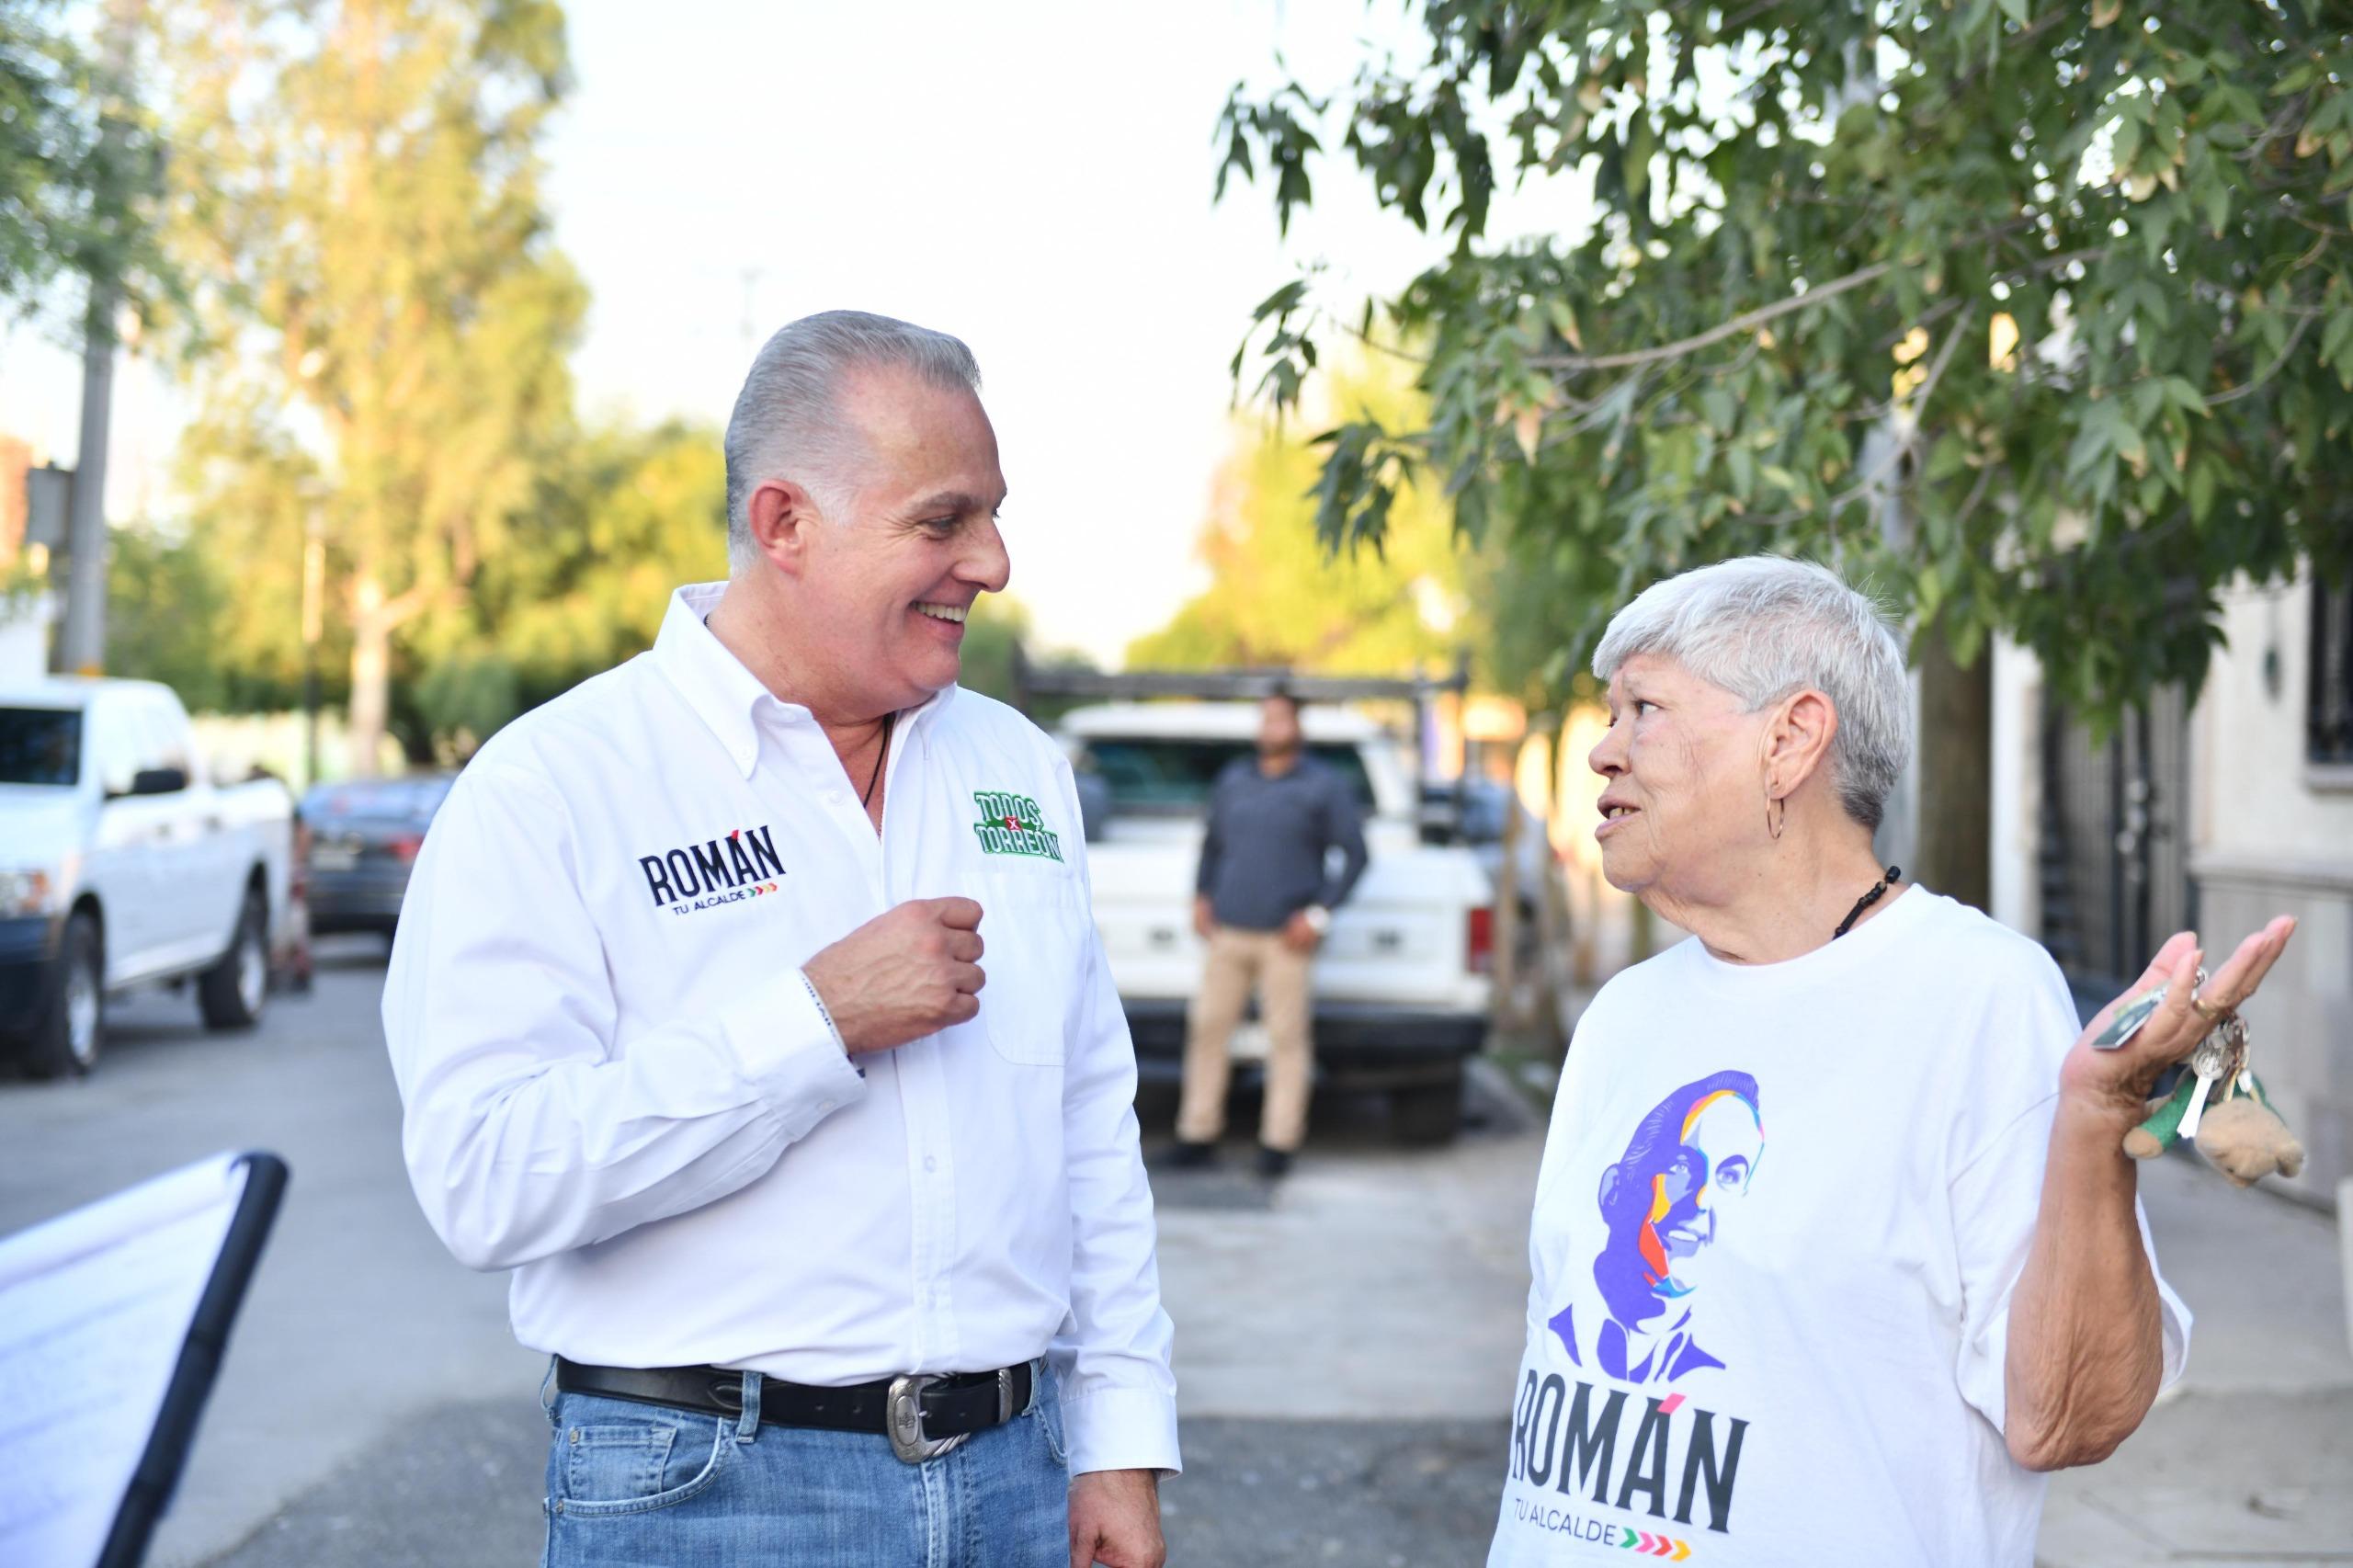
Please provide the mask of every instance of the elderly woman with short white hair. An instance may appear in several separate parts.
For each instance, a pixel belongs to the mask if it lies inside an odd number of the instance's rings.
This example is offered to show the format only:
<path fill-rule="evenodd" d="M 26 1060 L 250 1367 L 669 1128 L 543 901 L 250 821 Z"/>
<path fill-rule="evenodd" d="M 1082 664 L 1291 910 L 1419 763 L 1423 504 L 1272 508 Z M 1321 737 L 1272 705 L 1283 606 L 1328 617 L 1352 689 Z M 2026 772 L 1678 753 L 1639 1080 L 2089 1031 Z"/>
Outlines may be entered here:
<path fill-rule="evenodd" d="M 1625 1551 L 1716 1563 L 2030 1564 L 2048 1470 L 2098 1461 L 2132 1431 L 2185 1358 L 2190 1316 L 2158 1278 L 2123 1142 L 2156 1075 L 2256 986 L 2293 929 L 2283 918 L 2245 941 L 2192 1000 L 2201 953 L 2188 932 L 2166 942 L 2134 991 L 2166 985 L 2166 1002 L 2120 1050 L 2097 1050 L 2057 968 L 2038 944 L 1878 863 L 1872 836 L 1910 750 L 1908 686 L 1901 644 L 1872 604 L 1822 567 L 1762 556 L 1700 569 L 1652 586 L 1614 618 L 1595 658 L 1611 723 L 1588 762 L 1606 779 L 1597 830 L 1605 876 L 1692 937 L 1613 978 L 1580 1018 L 1557 1095 L 1534 1203 L 1528 1327 L 1493 1566 L 1618 1561 Z"/>

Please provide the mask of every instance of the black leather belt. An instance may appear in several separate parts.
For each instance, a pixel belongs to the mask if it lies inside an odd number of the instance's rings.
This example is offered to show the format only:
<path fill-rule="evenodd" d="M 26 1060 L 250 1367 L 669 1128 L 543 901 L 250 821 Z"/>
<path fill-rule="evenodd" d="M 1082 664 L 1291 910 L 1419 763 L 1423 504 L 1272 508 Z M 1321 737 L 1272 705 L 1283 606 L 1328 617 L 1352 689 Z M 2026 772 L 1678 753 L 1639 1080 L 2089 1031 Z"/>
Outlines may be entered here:
<path fill-rule="evenodd" d="M 906 1375 L 842 1387 L 805 1385 L 763 1375 L 760 1385 L 760 1423 L 889 1436 L 899 1457 L 913 1463 L 946 1452 L 974 1433 L 1003 1423 L 1029 1410 L 1037 1385 L 1033 1362 L 988 1372 L 948 1375 Z M 555 1385 L 561 1391 L 660 1405 L 725 1418 L 740 1417 L 744 1408 L 743 1372 L 707 1365 L 679 1368 L 633 1369 L 585 1365 L 555 1358 Z"/>

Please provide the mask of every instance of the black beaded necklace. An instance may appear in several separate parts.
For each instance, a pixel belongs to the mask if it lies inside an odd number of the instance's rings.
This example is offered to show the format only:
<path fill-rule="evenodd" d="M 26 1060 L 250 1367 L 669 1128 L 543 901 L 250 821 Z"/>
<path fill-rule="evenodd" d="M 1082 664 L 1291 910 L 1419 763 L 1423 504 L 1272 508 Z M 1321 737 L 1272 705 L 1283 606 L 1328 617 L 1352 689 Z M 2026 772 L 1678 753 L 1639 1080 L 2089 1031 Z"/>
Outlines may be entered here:
<path fill-rule="evenodd" d="M 872 795 L 880 778 L 888 753 L 895 721 L 895 710 L 886 715 L 883 724 L 881 742 L 870 780 L 861 796 L 861 809 L 869 807 Z"/>
<path fill-rule="evenodd" d="M 1900 867 L 1890 865 L 1881 880 L 1861 897 L 1834 932 L 1834 940 L 1847 935 L 1865 911 L 1881 899 L 1890 887 L 1901 879 Z"/>

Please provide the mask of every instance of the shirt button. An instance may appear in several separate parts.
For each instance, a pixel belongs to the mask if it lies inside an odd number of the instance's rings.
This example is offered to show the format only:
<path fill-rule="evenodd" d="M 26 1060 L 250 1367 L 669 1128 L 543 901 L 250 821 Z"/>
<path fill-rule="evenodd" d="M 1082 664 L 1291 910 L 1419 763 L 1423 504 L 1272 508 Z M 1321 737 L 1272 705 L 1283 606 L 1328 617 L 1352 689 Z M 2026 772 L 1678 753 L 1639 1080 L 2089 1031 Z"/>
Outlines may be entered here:
<path fill-rule="evenodd" d="M 938 1164 L 936 1157 L 927 1155 L 924 1159 L 924 1168 L 926 1173 L 936 1172 Z"/>

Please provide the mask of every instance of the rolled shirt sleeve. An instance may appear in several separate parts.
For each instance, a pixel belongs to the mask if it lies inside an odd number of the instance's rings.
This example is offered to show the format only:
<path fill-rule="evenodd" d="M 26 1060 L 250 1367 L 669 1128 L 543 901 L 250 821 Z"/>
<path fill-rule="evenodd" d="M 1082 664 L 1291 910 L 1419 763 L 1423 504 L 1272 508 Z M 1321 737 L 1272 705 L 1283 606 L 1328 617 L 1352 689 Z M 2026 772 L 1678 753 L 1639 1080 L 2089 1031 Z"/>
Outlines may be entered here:
<path fill-rule="evenodd" d="M 1962 1397 L 1999 1430 L 2006 1430 L 2007 1338 L 2011 1301 L 2030 1251 L 2059 1097 L 2055 1090 L 2018 1113 L 1963 1161 L 1949 1187 L 1961 1292 L 1962 1324 L 1955 1375 Z M 2075 1011 L 2057 970 L 2045 960 L 2039 981 L 2015 988 L 2016 1008 L 2005 1008 L 2005 1027 L 2025 1029 L 2048 1052 L 2050 1083 L 2055 1085 L 2059 1062 L 2080 1031 Z M 2135 1218 L 2159 1298 L 2163 1389 L 2177 1382 L 2186 1364 L 2192 1316 L 2161 1275 L 2144 1210 L 2136 1199 Z"/>
<path fill-rule="evenodd" d="M 528 769 L 476 761 L 438 811 L 410 881 L 386 983 L 382 1017 L 404 1108 L 404 1154 L 413 1187 L 429 1221 L 458 1260 L 477 1269 L 511 1268 L 713 1202 L 768 1171 L 783 1150 L 864 1088 L 802 972 L 786 968 L 698 1011 L 617 1042 L 617 1008 L 602 942 L 579 889 L 577 841 L 560 794 Z"/>
<path fill-rule="evenodd" d="M 1125 1016 L 1098 938 L 1089 933 L 1065 1077 L 1063 1112 L 1073 1239 L 1069 1313 L 1048 1353 L 1058 1373 L 1070 1473 L 1121 1469 L 1181 1470 L 1171 1356 L 1174 1326 L 1161 1303 L 1156 1266 L 1156 1231 L 1133 1107 L 1136 1075 L 1132 1045 Z"/>

